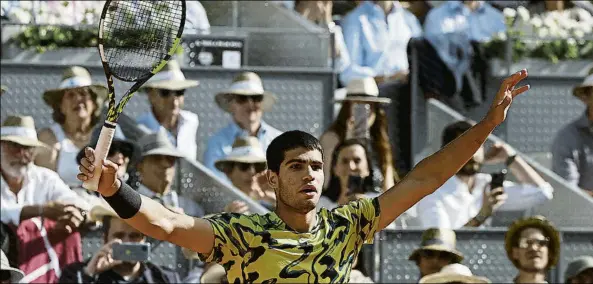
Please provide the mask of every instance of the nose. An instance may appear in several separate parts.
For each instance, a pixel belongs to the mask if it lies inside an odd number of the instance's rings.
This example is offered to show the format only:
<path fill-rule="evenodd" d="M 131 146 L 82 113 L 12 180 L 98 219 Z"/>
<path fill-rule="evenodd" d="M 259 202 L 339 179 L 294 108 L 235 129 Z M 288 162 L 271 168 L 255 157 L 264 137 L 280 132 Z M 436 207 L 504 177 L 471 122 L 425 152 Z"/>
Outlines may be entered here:
<path fill-rule="evenodd" d="M 303 178 L 303 180 L 307 182 L 310 182 L 316 179 L 315 178 L 313 175 L 313 173 L 314 171 L 311 166 L 309 166 L 305 175 Z"/>
<path fill-rule="evenodd" d="M 358 168 L 358 166 L 355 161 L 350 161 L 349 164 L 349 169 L 352 171 L 356 171 Z"/>

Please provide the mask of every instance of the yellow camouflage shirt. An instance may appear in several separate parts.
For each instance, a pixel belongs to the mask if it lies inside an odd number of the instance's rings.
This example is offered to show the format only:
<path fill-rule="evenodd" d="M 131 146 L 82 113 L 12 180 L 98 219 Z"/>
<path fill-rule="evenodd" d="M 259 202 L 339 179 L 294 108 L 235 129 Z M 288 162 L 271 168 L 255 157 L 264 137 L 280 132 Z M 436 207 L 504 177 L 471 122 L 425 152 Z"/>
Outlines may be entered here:
<path fill-rule="evenodd" d="M 335 283 L 348 282 L 353 260 L 355 259 L 364 243 L 371 243 L 378 226 L 380 213 L 378 199 L 372 199 L 361 199 L 331 210 L 323 209 L 318 212 L 317 224 L 309 233 L 300 233 L 291 229 L 274 213 L 245 215 L 233 213 L 223 213 L 206 218 L 212 225 L 215 237 L 213 251 L 208 255 L 199 255 L 204 262 L 216 262 L 223 266 L 227 272 L 227 278 L 230 283 Z"/>

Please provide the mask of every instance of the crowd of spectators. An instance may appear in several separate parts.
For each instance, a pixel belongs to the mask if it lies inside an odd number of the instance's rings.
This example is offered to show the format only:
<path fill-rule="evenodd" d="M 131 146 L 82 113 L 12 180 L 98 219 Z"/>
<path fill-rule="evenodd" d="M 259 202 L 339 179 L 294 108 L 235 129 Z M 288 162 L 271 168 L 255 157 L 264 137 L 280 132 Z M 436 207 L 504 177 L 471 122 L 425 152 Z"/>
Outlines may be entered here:
<path fill-rule="evenodd" d="M 364 197 L 375 197 L 395 185 L 412 165 L 396 156 L 388 127 L 388 106 L 409 88 L 410 67 L 408 53 L 410 43 L 418 44 L 434 67 L 423 73 L 432 80 L 419 80 L 427 97 L 438 98 L 460 109 L 482 104 L 484 88 L 476 85 L 485 69 L 480 60 L 480 45 L 505 29 L 501 1 L 420 1 L 413 3 L 394 1 L 361 1 L 337 23 L 332 18 L 333 1 L 281 1 L 304 17 L 334 33 L 336 70 L 344 94 L 335 101 L 341 106 L 335 119 L 321 136 L 326 183 L 318 207 L 332 209 Z M 118 218 L 97 193 L 85 190 L 77 176 L 85 146 L 96 146 L 108 88 L 91 80 L 88 70 L 78 65 L 65 69 L 61 80 L 40 96 L 52 112 L 53 124 L 37 131 L 33 117 L 15 115 L 6 117 L 1 126 L 1 198 L 2 244 L 1 283 L 31 282 L 90 283 L 167 283 L 211 281 L 225 281 L 224 268 L 200 261 L 187 276 L 149 262 L 115 260 L 113 246 L 122 243 L 146 243 L 147 237 Z M 199 149 L 195 139 L 199 129 L 199 114 L 184 110 L 185 90 L 199 86 L 199 81 L 187 79 L 176 61 L 172 60 L 140 90 L 151 107 L 137 117 L 137 125 L 148 133 L 137 141 L 128 140 L 119 127 L 108 155 L 109 160 L 119 165 L 119 177 L 126 182 L 134 175 L 139 181 L 134 187 L 138 192 L 163 204 L 170 210 L 197 217 L 205 216 L 204 208 L 173 187 L 180 159 L 197 160 L 199 151 L 204 153 L 201 161 L 213 175 L 269 210 L 274 210 L 277 198 L 267 182 L 265 152 L 273 139 L 283 132 L 263 120 L 264 113 L 276 103 L 276 95 L 264 89 L 260 75 L 244 71 L 211 99 L 233 120 L 210 136 L 205 149 Z M 488 227 L 494 212 L 525 210 L 553 199 L 554 190 L 509 144 L 501 143 L 479 151 L 458 173 L 434 193 L 419 202 L 414 213 L 404 213 L 402 218 L 416 218 L 425 231 L 418 248 L 408 258 L 418 266 L 420 283 L 488 283 L 488 279 L 473 275 L 469 268 L 461 264 L 464 255 L 456 249 L 455 229 L 466 227 Z M 574 89 L 573 94 L 586 105 L 585 113 L 558 132 L 552 148 L 554 172 L 593 197 L 593 73 Z M 560 238 L 556 227 L 542 216 L 518 219 L 507 229 L 505 247 L 509 259 L 517 269 L 515 283 L 542 283 L 550 269 L 556 266 L 560 252 Z M 565 274 L 567 283 L 593 283 L 593 258 L 584 256 L 569 264 Z M 204 9 L 198 1 L 188 1 L 186 32 L 208 33 L 210 28 Z M 104 245 L 89 259 L 82 259 L 81 238 L 94 230 L 102 230 Z M 471 122 L 461 121 L 446 127 L 442 134 L 442 144 L 446 145 L 471 127 Z M 517 182 L 508 181 L 502 172 L 502 181 L 480 171 L 483 164 L 502 164 Z M 246 200 L 235 200 L 225 206 L 224 211 L 250 215 Z M 358 283 L 370 281 L 360 265 L 350 280 Z M 2 5 L 3 15 L 9 15 L 15 1 Z M 548 3 L 561 1 L 546 1 L 546 9 L 559 8 Z M 365 109 L 364 117 L 360 117 L 360 109 Z"/>

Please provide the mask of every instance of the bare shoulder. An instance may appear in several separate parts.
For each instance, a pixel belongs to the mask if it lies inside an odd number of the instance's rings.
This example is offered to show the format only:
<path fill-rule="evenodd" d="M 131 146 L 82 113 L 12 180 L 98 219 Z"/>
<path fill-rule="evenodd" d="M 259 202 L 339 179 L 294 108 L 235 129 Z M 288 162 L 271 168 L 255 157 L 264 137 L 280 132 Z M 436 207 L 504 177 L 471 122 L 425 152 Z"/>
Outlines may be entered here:
<path fill-rule="evenodd" d="M 38 139 L 42 142 L 51 146 L 57 143 L 57 139 L 53 131 L 49 128 L 42 128 L 38 133 Z"/>

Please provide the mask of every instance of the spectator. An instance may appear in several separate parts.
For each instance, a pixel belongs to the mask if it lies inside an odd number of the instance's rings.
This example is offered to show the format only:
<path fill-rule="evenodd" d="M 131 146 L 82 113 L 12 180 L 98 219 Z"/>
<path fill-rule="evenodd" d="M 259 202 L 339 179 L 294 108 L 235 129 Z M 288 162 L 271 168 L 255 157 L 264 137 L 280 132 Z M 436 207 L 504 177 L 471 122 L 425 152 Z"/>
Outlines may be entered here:
<path fill-rule="evenodd" d="M 574 88 L 573 95 L 580 99 L 587 107 L 584 113 L 577 119 L 561 129 L 554 140 L 551 151 L 553 156 L 552 167 L 553 171 L 573 185 L 580 187 L 588 194 L 593 197 L 593 96 L 593 68 L 590 75 L 586 78 L 582 84 Z"/>
<path fill-rule="evenodd" d="M 357 139 L 349 139 L 338 145 L 333 152 L 330 181 L 328 187 L 323 191 L 316 208 L 326 208 L 330 210 L 338 206 L 344 205 L 353 200 L 365 197 L 371 198 L 379 195 L 382 190 L 381 186 L 383 182 L 380 175 L 374 174 L 374 169 L 370 167 L 371 163 L 366 147 L 366 141 Z M 350 183 L 350 176 L 354 176 L 362 178 L 360 184 L 354 185 Z"/>
<path fill-rule="evenodd" d="M 491 283 L 491 281 L 484 277 L 474 276 L 471 271 L 468 267 L 462 264 L 458 263 L 454 263 L 443 267 L 441 271 L 437 273 L 429 275 L 420 279 L 419 283 L 423 284 L 424 283 L 475 283 L 473 284 L 482 283 Z"/>
<path fill-rule="evenodd" d="M 8 259 L 3 251 L 0 250 L 0 283 L 5 284 L 15 283 L 19 283 L 24 276 L 24 273 L 20 270 L 16 268 L 10 266 Z"/>
<path fill-rule="evenodd" d="M 101 85 L 93 84 L 88 70 L 79 66 L 74 66 L 66 69 L 63 74 L 62 81 L 57 89 L 45 91 L 43 95 L 43 101 L 52 108 L 54 124 L 39 131 L 39 140 L 51 147 L 41 150 L 34 162 L 38 165 L 56 171 L 62 180 L 69 186 L 80 186 L 81 182 L 77 180 L 78 166 L 73 162 L 80 149 L 89 144 L 92 131 L 95 125 L 100 120 L 103 104 L 108 94 L 107 88 Z"/>
<path fill-rule="evenodd" d="M 275 209 L 275 192 L 262 189 L 258 180 L 259 177 L 265 177 L 266 163 L 266 157 L 256 137 L 245 137 L 243 138 L 237 138 L 230 153 L 226 157 L 215 162 L 215 167 L 226 175 L 232 184 L 252 199 L 259 201 L 262 205 L 270 210 Z M 225 212 L 246 213 L 248 209 L 247 203 L 237 200 L 232 202 L 225 207 Z"/>
<path fill-rule="evenodd" d="M 495 34 L 506 30 L 503 14 L 484 1 L 449 1 L 430 10 L 424 24 L 425 37 L 436 52 L 441 62 L 448 67 L 441 72 L 452 72 L 455 87 L 444 86 L 450 83 L 442 79 L 442 85 L 436 88 L 442 94 L 434 94 L 443 99 L 452 99 L 447 101 L 460 110 L 462 106 L 456 105 L 457 94 L 461 93 L 466 107 L 472 107 L 482 102 L 485 88 L 472 87 L 477 85 L 471 71 L 473 59 L 480 59 L 479 43 L 486 42 Z M 484 74 L 486 68 L 485 63 L 478 60 L 474 68 Z M 439 77 L 447 77 L 448 74 L 443 74 Z M 453 90 L 445 93 L 440 90 Z"/>
<path fill-rule="evenodd" d="M 271 108 L 276 100 L 275 96 L 271 93 L 264 90 L 262 82 L 260 78 L 256 73 L 250 72 L 245 72 L 238 75 L 233 81 L 230 88 L 217 94 L 215 100 L 218 106 L 224 111 L 228 113 L 232 116 L 233 121 L 228 125 L 210 137 L 207 144 L 207 148 L 204 154 L 204 164 L 221 178 L 226 178 L 224 174 L 214 167 L 214 162 L 225 157 L 232 151 L 232 145 L 237 137 L 251 136 L 255 136 L 259 141 L 263 151 L 266 151 L 268 146 L 274 138 L 278 136 L 281 132 L 266 123 L 262 120 L 263 112 Z"/>
<path fill-rule="evenodd" d="M 349 53 L 350 63 L 340 75 L 340 79 L 343 85 L 347 85 L 354 79 L 360 79 L 372 76 L 378 84 L 394 82 L 407 82 L 408 72 L 407 46 L 410 39 L 421 35 L 422 29 L 416 17 L 402 7 L 399 1 L 363 1 L 344 18 L 341 23 L 346 47 Z"/>
<path fill-rule="evenodd" d="M 332 157 L 335 147 L 343 141 L 350 138 L 354 138 L 353 119 L 353 105 L 357 103 L 369 104 L 371 110 L 368 119 L 368 131 L 370 135 L 370 143 L 372 151 L 370 157 L 372 170 L 379 175 L 378 179 L 383 181 L 381 186 L 382 190 L 386 190 L 394 185 L 399 178 L 394 166 L 394 160 L 388 135 L 387 122 L 387 118 L 383 106 L 390 103 L 391 99 L 378 97 L 379 93 L 376 83 L 370 78 L 352 80 L 347 87 L 347 95 L 342 101 L 342 107 L 337 117 L 330 126 L 320 138 L 324 151 L 324 173 L 329 177 L 331 173 Z M 326 189 L 328 187 L 330 178 L 325 185 Z"/>
<path fill-rule="evenodd" d="M 571 262 L 568 265 L 565 272 L 565 283 L 570 284 L 589 283 L 593 283 L 593 256 L 582 256 L 575 259 Z"/>
<path fill-rule="evenodd" d="M 412 252 L 408 259 L 415 262 L 420 272 L 420 278 L 437 273 L 447 266 L 452 264 L 461 263 L 464 258 L 463 254 L 456 249 L 456 235 L 454 231 L 449 229 L 429 228 L 422 234 L 420 247 Z"/>
<path fill-rule="evenodd" d="M 333 45 L 334 50 L 329 49 L 330 59 L 328 66 L 333 67 L 332 63 L 335 59 L 335 69 L 337 73 L 341 73 L 348 65 L 350 60 L 346 47 L 341 27 L 335 24 L 332 18 L 333 5 L 333 1 L 329 0 L 317 1 L 299 1 L 294 2 L 295 9 L 297 12 L 307 19 L 323 28 L 327 28 L 329 32 L 334 38 L 333 42 L 334 46 Z"/>
<path fill-rule="evenodd" d="M 167 130 L 167 135 L 172 143 L 190 159 L 196 160 L 197 154 L 196 134 L 198 129 L 199 124 L 198 115 L 189 111 L 183 110 L 186 89 L 198 86 L 198 81 L 186 79 L 176 60 L 170 60 L 164 68 L 150 79 L 142 88 L 147 95 L 151 106 L 151 111 L 141 114 L 137 119 L 138 124 L 146 126 L 150 131 L 157 132 L 162 127 Z"/>
<path fill-rule="evenodd" d="M 534 216 L 517 220 L 510 225 L 505 236 L 505 248 L 508 257 L 514 265 L 520 272 L 514 280 L 515 283 L 545 283 L 546 274 L 549 269 L 555 266 L 558 260 L 560 251 L 560 237 L 558 232 L 554 226 L 546 219 L 542 216 Z"/>
<path fill-rule="evenodd" d="M 99 249 L 95 253 L 90 259 L 83 262 L 74 263 L 64 268 L 60 278 L 59 283 L 181 283 L 180 277 L 176 272 L 160 266 L 156 265 L 149 261 L 143 262 L 125 262 L 120 260 L 114 259 L 112 247 L 115 243 L 146 243 L 146 236 L 123 221 L 118 216 L 108 205 L 99 205 L 94 207 L 91 213 L 91 219 L 103 222 L 103 230 L 104 246 Z"/>
<path fill-rule="evenodd" d="M 470 227 L 478 227 L 483 225 L 492 215 L 496 211 L 508 211 L 525 210 L 552 199 L 553 193 L 553 188 L 507 144 L 494 144 L 485 155 L 483 145 L 460 171 L 432 194 L 425 197 L 417 205 L 421 225 L 425 228 L 432 227 L 457 229 L 465 226 Z M 479 172 L 483 163 L 492 164 L 505 163 L 519 183 L 504 181 L 503 187 L 495 188 L 489 188 L 492 181 L 491 175 Z M 448 126 L 444 129 L 442 137 L 442 145 L 444 146 L 471 128 L 472 124 L 466 121 L 459 121 Z"/>
<path fill-rule="evenodd" d="M 135 142 L 118 137 L 114 137 L 107 156 L 107 159 L 118 165 L 118 177 L 125 182 L 129 180 L 128 168 L 134 168 L 135 164 L 140 156 L 140 149 Z M 90 191 L 81 187 L 71 188 L 91 205 L 99 204 L 101 199 L 97 191 Z M 101 131 L 101 127 L 96 127 L 91 138 L 92 143 L 89 147 L 95 148 Z M 84 155 L 84 149 L 77 154 L 75 163 L 79 164 Z"/>
<path fill-rule="evenodd" d="M 186 20 L 183 34 L 210 34 L 210 24 L 207 15 L 206 11 L 203 6 L 199 1 L 186 1 Z"/>
<path fill-rule="evenodd" d="M 68 226 L 74 225 L 79 227 L 84 211 L 89 209 L 88 204 L 74 193 L 59 177 L 56 173 L 48 169 L 36 166 L 33 162 L 37 148 L 49 147 L 37 139 L 33 118 L 26 116 L 8 116 L 0 128 L 1 134 L 1 182 L 1 222 L 18 226 L 21 221 L 36 217 L 43 217 L 53 220 L 63 219 L 72 221 Z M 77 228 L 70 228 L 72 231 Z"/>
<path fill-rule="evenodd" d="M 177 159 L 183 156 L 171 143 L 167 138 L 167 134 L 165 129 L 161 128 L 155 133 L 147 134 L 137 142 L 142 151 L 140 160 L 137 166 L 139 176 L 141 183 L 137 191 L 143 195 L 156 200 L 171 210 L 178 212 L 182 211 L 187 215 L 195 217 L 200 217 L 204 215 L 203 209 L 194 201 L 183 196 L 179 196 L 177 192 L 171 189 L 176 170 L 175 165 Z"/>

